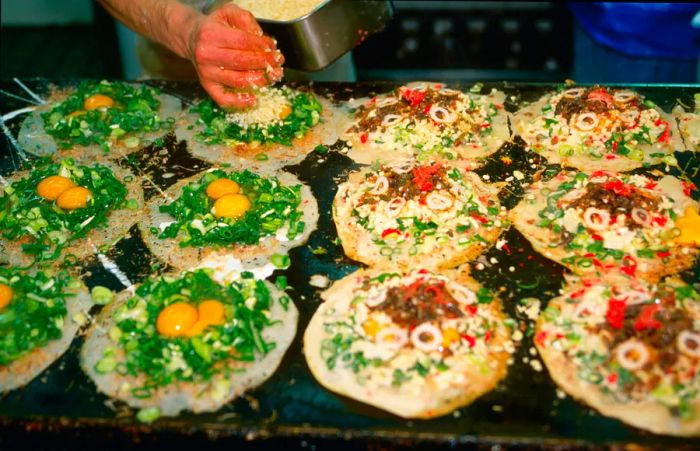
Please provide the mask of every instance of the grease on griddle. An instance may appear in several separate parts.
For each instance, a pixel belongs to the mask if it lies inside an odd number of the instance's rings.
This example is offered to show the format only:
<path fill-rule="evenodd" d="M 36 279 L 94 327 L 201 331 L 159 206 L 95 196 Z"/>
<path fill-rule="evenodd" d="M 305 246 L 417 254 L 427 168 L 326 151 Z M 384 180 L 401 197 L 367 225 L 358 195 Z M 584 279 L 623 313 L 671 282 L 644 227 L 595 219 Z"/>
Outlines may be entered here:
<path fill-rule="evenodd" d="M 177 141 L 174 133 L 170 132 L 150 145 L 121 159 L 119 164 L 131 170 L 136 174 L 143 176 L 142 184 L 146 201 L 150 200 L 153 196 L 158 195 L 179 180 L 195 175 L 211 167 L 210 164 L 194 157 L 189 153 L 186 140 Z"/>

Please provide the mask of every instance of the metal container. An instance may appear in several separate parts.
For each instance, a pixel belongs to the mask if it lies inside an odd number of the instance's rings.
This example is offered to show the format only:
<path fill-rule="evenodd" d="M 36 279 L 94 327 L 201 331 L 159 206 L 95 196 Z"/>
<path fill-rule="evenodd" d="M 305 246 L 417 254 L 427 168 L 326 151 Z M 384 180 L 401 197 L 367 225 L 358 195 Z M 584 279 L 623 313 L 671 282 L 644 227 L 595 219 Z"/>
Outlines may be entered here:
<path fill-rule="evenodd" d="M 279 48 L 285 56 L 285 65 L 291 68 L 306 71 L 317 71 L 325 68 L 363 41 L 367 36 L 382 29 L 387 22 L 393 15 L 393 7 L 390 1 L 347 0 L 327 0 L 305 15 L 291 21 L 257 19 L 265 33 L 277 38 Z"/>

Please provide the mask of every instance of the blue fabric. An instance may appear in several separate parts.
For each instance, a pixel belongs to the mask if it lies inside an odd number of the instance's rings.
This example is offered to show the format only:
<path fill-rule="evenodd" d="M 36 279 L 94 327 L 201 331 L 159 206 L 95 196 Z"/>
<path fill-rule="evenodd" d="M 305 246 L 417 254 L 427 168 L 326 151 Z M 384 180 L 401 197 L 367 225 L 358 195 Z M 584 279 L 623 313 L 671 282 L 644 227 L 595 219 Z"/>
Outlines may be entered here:
<path fill-rule="evenodd" d="M 579 83 L 694 83 L 698 82 L 697 62 L 674 59 L 646 58 L 629 56 L 594 41 L 583 28 L 580 24 L 576 23 L 574 27 L 574 64 L 572 78 Z"/>
<path fill-rule="evenodd" d="M 618 3 L 600 2 L 588 3 L 570 2 L 568 5 L 576 18 L 587 32 L 596 42 L 629 56 L 648 58 L 664 58 L 688 60 L 696 60 L 700 51 L 700 30 L 691 25 L 693 18 L 700 10 L 699 3 Z"/>

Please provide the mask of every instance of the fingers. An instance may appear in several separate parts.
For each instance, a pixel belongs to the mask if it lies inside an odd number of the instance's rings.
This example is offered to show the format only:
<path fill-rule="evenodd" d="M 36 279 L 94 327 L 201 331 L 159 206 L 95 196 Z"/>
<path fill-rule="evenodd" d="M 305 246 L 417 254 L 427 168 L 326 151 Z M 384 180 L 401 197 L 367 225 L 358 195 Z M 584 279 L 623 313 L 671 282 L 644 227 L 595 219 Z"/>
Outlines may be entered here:
<path fill-rule="evenodd" d="M 268 70 L 241 71 L 221 69 L 213 66 L 200 67 L 200 78 L 226 86 L 233 88 L 263 87 L 281 79 L 283 75 L 283 68 L 272 68 Z"/>
<path fill-rule="evenodd" d="M 276 46 L 272 38 L 265 36 L 258 36 L 242 30 L 234 28 L 218 23 L 209 23 L 205 26 L 202 26 L 198 38 L 198 47 L 202 45 L 238 50 L 255 51 L 272 51 L 276 50 Z"/>
<path fill-rule="evenodd" d="M 231 92 L 221 85 L 220 84 L 206 81 L 202 81 L 202 85 L 209 95 L 217 104 L 224 108 L 232 108 L 241 109 L 250 107 L 255 105 L 256 100 L 254 95 L 250 93 L 237 93 Z"/>
<path fill-rule="evenodd" d="M 258 36 L 262 36 L 263 32 L 255 18 L 249 11 L 243 9 L 232 3 L 228 3 L 215 11 L 215 12 L 211 15 L 232 27 L 240 29 L 247 32 Z"/>
<path fill-rule="evenodd" d="M 198 65 L 211 65 L 224 68 L 230 70 L 264 70 L 268 67 L 274 67 L 281 66 L 284 61 L 284 57 L 279 51 L 271 52 L 258 52 L 217 48 L 204 48 L 198 55 Z"/>

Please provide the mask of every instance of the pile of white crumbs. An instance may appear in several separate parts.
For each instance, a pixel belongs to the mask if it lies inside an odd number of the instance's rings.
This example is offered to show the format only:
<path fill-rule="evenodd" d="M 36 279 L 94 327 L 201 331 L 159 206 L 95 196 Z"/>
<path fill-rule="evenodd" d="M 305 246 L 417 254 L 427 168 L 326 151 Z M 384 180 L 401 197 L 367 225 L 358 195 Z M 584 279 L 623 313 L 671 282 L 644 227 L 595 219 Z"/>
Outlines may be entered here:
<path fill-rule="evenodd" d="M 289 93 L 279 88 L 262 88 L 255 93 L 257 101 L 255 106 L 248 109 L 227 113 L 226 118 L 228 122 L 235 123 L 244 128 L 248 128 L 252 126 L 261 127 L 266 127 L 275 123 L 280 122 L 291 112 L 292 108 L 288 97 Z"/>
<path fill-rule="evenodd" d="M 303 16 L 312 11 L 318 5 L 328 0 L 233 0 L 233 3 L 251 12 L 256 18 L 268 20 L 289 21 Z"/>

